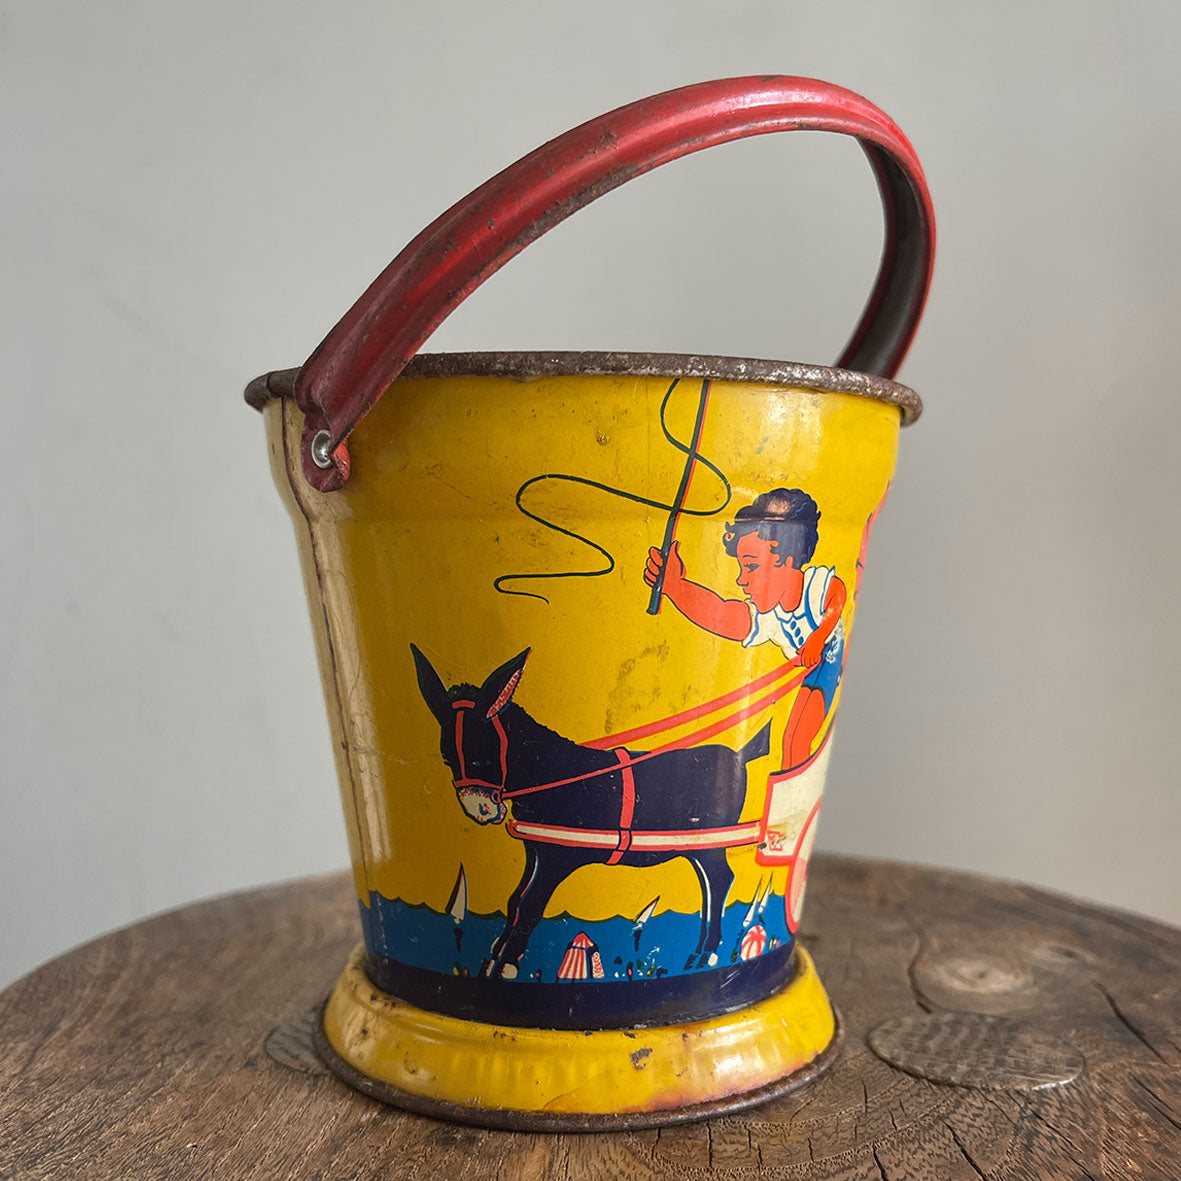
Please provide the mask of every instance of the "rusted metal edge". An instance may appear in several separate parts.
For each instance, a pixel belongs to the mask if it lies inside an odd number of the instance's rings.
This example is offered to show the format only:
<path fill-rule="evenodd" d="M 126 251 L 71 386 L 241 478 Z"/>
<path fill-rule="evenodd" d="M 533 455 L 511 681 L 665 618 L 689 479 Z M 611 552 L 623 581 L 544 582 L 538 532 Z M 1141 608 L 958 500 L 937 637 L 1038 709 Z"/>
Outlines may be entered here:
<path fill-rule="evenodd" d="M 325 1065 L 348 1086 L 378 1101 L 418 1114 L 462 1124 L 503 1130 L 533 1132 L 603 1132 L 661 1127 L 713 1118 L 757 1106 L 806 1086 L 829 1068 L 839 1055 L 844 1037 L 844 1022 L 834 1005 L 835 1032 L 828 1046 L 806 1066 L 759 1088 L 708 1102 L 661 1110 L 584 1115 L 574 1113 L 534 1112 L 465 1106 L 409 1093 L 391 1085 L 366 1076 L 340 1056 L 331 1045 L 323 1029 L 323 1006 L 312 1028 L 312 1044 Z"/>
<path fill-rule="evenodd" d="M 788 386 L 823 392 L 837 392 L 866 397 L 900 407 L 903 426 L 910 426 L 922 413 L 922 400 L 913 390 L 892 380 L 850 370 L 791 362 L 698 355 L 579 351 L 551 352 L 480 352 L 419 354 L 410 361 L 397 380 L 470 376 L 499 377 L 525 381 L 541 377 L 587 375 L 698 378 Z M 272 398 L 292 396 L 299 368 L 274 371 L 257 378 L 246 387 L 245 400 L 259 410 Z"/>

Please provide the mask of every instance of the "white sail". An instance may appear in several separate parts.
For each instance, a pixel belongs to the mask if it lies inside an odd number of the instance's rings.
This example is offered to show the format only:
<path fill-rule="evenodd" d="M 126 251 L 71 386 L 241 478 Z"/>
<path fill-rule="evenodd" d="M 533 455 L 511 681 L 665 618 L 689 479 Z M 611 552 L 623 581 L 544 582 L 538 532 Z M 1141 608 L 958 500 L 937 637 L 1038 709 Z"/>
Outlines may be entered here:
<path fill-rule="evenodd" d="M 743 923 L 744 928 L 754 922 L 757 913 L 762 913 L 759 906 L 760 892 L 762 889 L 762 881 L 760 881 L 759 888 L 756 889 L 749 908 Z"/>
<path fill-rule="evenodd" d="M 770 878 L 759 902 L 757 912 L 760 918 L 764 912 L 769 898 L 773 882 Z"/>
<path fill-rule="evenodd" d="M 466 880 L 462 863 L 460 869 L 446 910 L 457 924 L 462 923 L 466 915 L 467 901 L 467 895 Z"/>
<path fill-rule="evenodd" d="M 635 921 L 634 927 L 641 928 L 651 918 L 661 897 L 657 896 L 643 909 Z"/>

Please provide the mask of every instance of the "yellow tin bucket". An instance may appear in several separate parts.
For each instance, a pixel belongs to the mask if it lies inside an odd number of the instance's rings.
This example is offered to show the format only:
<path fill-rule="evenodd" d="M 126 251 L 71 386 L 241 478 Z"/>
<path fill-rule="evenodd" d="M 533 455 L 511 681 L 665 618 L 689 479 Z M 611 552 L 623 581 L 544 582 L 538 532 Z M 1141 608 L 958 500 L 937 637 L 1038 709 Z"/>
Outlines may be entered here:
<path fill-rule="evenodd" d="M 409 244 L 299 371 L 275 372 L 251 384 L 247 398 L 264 411 L 274 475 L 296 526 L 336 756 L 364 937 L 326 1004 L 318 1043 L 329 1065 L 357 1088 L 410 1109 L 498 1127 L 584 1130 L 662 1123 L 731 1110 L 799 1086 L 833 1058 L 840 1023 L 796 937 L 866 545 L 893 475 L 899 427 L 918 416 L 918 397 L 890 380 L 917 325 L 930 276 L 934 229 L 922 171 L 902 133 L 872 104 L 839 88 L 798 78 L 756 78 L 702 84 L 626 106 L 547 144 L 463 200 Z M 839 368 L 723 358 L 590 353 L 416 355 L 418 348 L 451 308 L 527 241 L 617 183 L 679 155 L 735 137 L 802 127 L 857 135 L 874 166 L 886 209 L 886 246 L 875 292 Z"/>

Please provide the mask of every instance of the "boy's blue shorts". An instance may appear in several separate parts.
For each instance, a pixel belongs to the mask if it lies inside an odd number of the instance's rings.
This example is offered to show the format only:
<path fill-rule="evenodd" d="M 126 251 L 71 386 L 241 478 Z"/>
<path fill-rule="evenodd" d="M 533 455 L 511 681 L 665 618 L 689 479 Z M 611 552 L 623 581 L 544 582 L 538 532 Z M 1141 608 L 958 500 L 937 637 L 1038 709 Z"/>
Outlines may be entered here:
<path fill-rule="evenodd" d="M 804 687 L 820 690 L 824 696 L 825 708 L 826 712 L 831 709 L 837 686 L 842 672 L 845 642 L 843 636 L 830 638 L 823 651 L 820 662 L 808 675 L 802 683 Z"/>

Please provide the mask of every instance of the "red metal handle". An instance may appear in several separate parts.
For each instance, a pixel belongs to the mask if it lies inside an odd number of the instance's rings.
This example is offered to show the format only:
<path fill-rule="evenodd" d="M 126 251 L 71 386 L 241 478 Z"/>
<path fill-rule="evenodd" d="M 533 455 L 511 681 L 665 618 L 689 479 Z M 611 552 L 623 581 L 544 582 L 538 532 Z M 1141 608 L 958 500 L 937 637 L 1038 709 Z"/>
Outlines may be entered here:
<path fill-rule="evenodd" d="M 821 130 L 854 136 L 860 141 L 877 179 L 885 215 L 885 240 L 879 272 L 864 313 L 836 365 L 892 378 L 903 359 L 920 319 L 932 271 L 935 235 L 933 213 L 922 167 L 904 134 L 879 108 L 848 90 L 809 78 L 770 76 L 722 80 L 685 87 L 635 102 L 585 123 L 533 151 L 466 196 L 414 238 L 360 297 L 312 354 L 296 379 L 295 398 L 306 417 L 301 462 L 307 481 L 322 492 L 340 488 L 348 476 L 347 436 L 449 313 L 494 272 L 536 238 L 586 204 L 636 176 L 689 153 L 746 136 L 793 130 Z"/>

